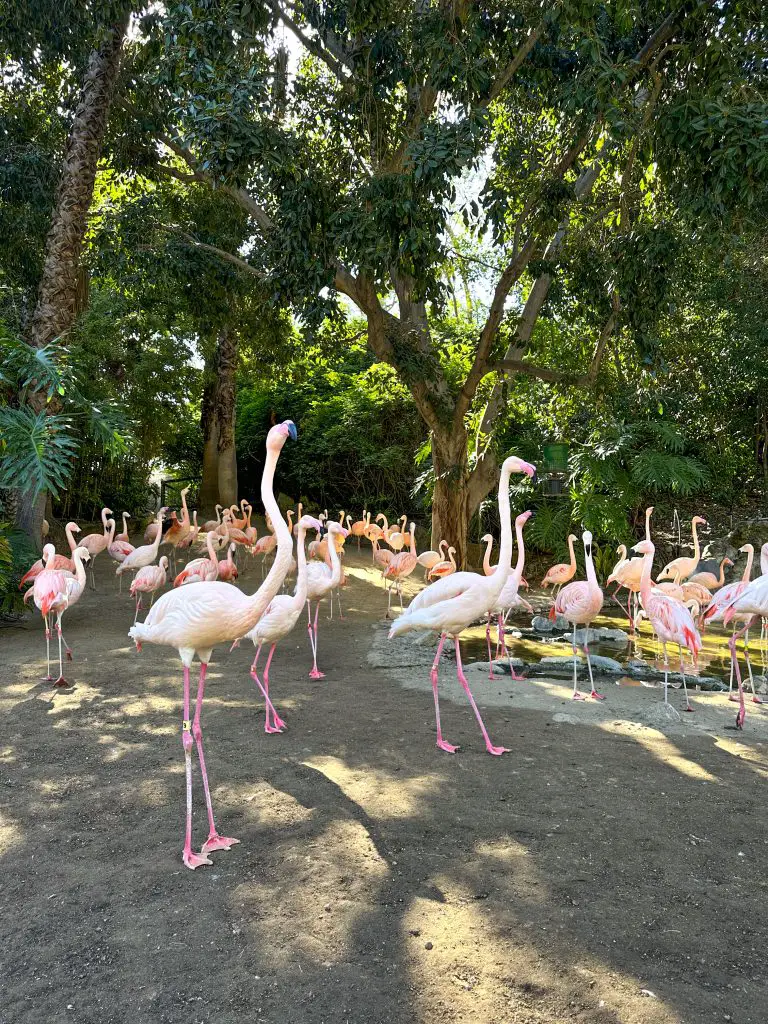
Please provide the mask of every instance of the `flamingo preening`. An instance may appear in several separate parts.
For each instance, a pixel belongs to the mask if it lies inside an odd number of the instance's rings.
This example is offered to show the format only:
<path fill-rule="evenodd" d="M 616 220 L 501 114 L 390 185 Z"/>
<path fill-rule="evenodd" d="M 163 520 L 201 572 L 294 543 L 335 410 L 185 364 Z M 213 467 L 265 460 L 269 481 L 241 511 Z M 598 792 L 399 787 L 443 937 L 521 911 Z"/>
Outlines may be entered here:
<path fill-rule="evenodd" d="M 425 588 L 411 603 L 408 608 L 393 624 L 389 633 L 390 638 L 415 630 L 429 630 L 441 634 L 431 672 L 431 679 L 435 708 L 438 748 L 453 754 L 459 749 L 443 739 L 441 728 L 438 689 L 438 666 L 446 637 L 450 634 L 454 638 L 458 679 L 474 711 L 489 754 L 502 755 L 508 749 L 492 744 L 462 668 L 460 648 L 460 633 L 496 605 L 509 575 L 512 549 L 512 537 L 509 495 L 509 480 L 512 473 L 525 473 L 531 477 L 535 476 L 535 467 L 516 457 L 509 457 L 503 463 L 499 479 L 498 500 L 501 528 L 499 567 L 493 575 L 486 576 L 468 572 L 455 573 Z"/>
<path fill-rule="evenodd" d="M 75 574 L 59 569 L 49 568 L 55 558 L 55 547 L 51 544 L 46 544 L 42 554 L 47 567 L 35 578 L 33 587 L 25 596 L 25 602 L 31 595 L 44 620 L 47 654 L 47 666 L 46 681 L 53 681 L 55 686 L 68 686 L 63 674 L 62 649 L 62 640 L 65 647 L 67 660 L 72 660 L 72 651 L 63 636 L 61 622 L 63 613 L 80 598 L 86 584 L 86 573 L 82 561 L 90 559 L 90 553 L 85 546 L 79 546 L 72 552 L 75 565 Z M 56 626 L 58 637 L 60 674 L 55 681 L 50 672 L 50 624 L 49 617 L 52 613 L 56 613 Z"/>
<path fill-rule="evenodd" d="M 289 420 L 273 427 L 266 436 L 267 453 L 261 481 L 261 498 L 277 530 L 277 552 L 267 577 L 255 593 L 249 596 L 230 584 L 216 581 L 176 588 L 164 594 L 151 609 L 144 623 L 137 623 L 128 631 L 139 651 L 145 643 L 175 647 L 179 652 L 184 674 L 183 695 L 182 740 L 185 756 L 187 810 L 183 862 L 190 870 L 211 862 L 208 854 L 217 850 L 228 850 L 238 840 L 220 835 L 216 829 L 204 756 L 201 720 L 206 674 L 213 648 L 220 643 L 231 642 L 247 634 L 257 623 L 282 584 L 285 572 L 292 555 L 292 540 L 275 499 L 273 488 L 275 468 L 281 451 L 288 437 L 296 439 L 296 426 Z M 193 743 L 196 745 L 208 814 L 209 834 L 198 855 L 192 851 L 192 765 L 191 754 Z M 194 720 L 190 716 L 190 669 L 195 656 L 200 660 L 200 670 Z M 270 697 L 264 693 L 268 706 Z"/>
<path fill-rule="evenodd" d="M 129 590 L 130 594 L 136 598 L 134 624 L 136 623 L 141 606 L 141 595 L 145 593 L 151 593 L 150 609 L 154 603 L 155 593 L 166 584 L 169 565 L 168 556 L 161 556 L 157 565 L 150 565 L 142 567 L 137 573 L 132 582 Z"/>

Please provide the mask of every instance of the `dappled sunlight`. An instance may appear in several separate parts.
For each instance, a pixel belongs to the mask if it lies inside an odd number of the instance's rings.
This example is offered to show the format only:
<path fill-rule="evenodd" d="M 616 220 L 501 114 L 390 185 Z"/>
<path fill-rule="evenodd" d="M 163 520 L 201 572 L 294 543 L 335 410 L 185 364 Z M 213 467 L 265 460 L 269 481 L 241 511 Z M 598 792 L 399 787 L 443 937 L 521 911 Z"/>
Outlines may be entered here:
<path fill-rule="evenodd" d="M 482 841 L 475 844 L 473 857 L 466 862 L 465 871 L 471 876 L 476 865 L 475 858 L 482 858 L 492 862 L 495 870 L 503 870 L 507 876 L 511 891 L 515 899 L 521 899 L 528 903 L 545 904 L 550 897 L 549 887 L 542 878 L 527 847 L 507 835 L 497 839 Z"/>
<path fill-rule="evenodd" d="M 149 744 L 137 742 L 125 742 L 110 734 L 101 734 L 97 739 L 98 744 L 109 747 L 106 752 L 105 761 L 109 764 L 120 760 L 127 755 L 133 753 L 147 746 Z"/>
<path fill-rule="evenodd" d="M 725 737 L 715 737 L 715 746 L 732 756 L 744 761 L 754 772 L 764 778 L 768 778 L 768 750 L 758 750 L 744 743 Z"/>
<path fill-rule="evenodd" d="M 254 821 L 265 827 L 272 828 L 290 829 L 309 821 L 314 815 L 313 809 L 305 807 L 294 797 L 263 780 L 258 780 L 251 784 L 240 784 L 224 783 L 215 787 L 217 797 L 220 793 L 222 797 L 230 806 L 238 807 L 248 821 Z"/>
<path fill-rule="evenodd" d="M 302 762 L 307 766 L 319 772 L 340 788 L 344 795 L 359 807 L 368 816 L 381 819 L 396 818 L 406 818 L 418 814 L 425 800 L 432 800 L 445 780 L 442 775 L 435 773 L 404 778 L 394 773 L 386 773 L 369 765 L 354 770 L 337 757 L 323 757 L 317 756 Z"/>
<path fill-rule="evenodd" d="M 22 845 L 23 840 L 23 834 L 20 825 L 11 819 L 6 812 L 0 810 L 0 856 L 3 856 L 11 851 L 14 847 Z"/>
<path fill-rule="evenodd" d="M 629 721 L 597 722 L 597 727 L 606 732 L 631 738 L 646 750 L 655 758 L 681 774 L 696 781 L 716 783 L 720 780 L 696 762 L 684 756 L 677 746 L 666 736 L 658 730 Z"/>

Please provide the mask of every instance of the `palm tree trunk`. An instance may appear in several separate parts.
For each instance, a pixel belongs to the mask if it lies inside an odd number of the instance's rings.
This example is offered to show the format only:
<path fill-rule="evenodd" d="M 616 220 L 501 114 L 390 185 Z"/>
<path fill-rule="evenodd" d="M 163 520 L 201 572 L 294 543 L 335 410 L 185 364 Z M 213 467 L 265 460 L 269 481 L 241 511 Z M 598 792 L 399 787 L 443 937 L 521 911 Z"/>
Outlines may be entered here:
<path fill-rule="evenodd" d="M 77 313 L 80 276 L 79 264 L 93 192 L 98 163 L 108 118 L 114 86 L 119 71 L 121 51 L 129 16 L 127 12 L 110 28 L 100 46 L 91 53 L 65 150 L 50 228 L 46 243 L 46 253 L 35 309 L 31 317 L 27 338 L 30 345 L 40 348 L 65 335 L 71 328 Z M 46 495 L 35 499 L 32 492 L 22 488 L 19 492 L 17 524 L 39 543 Z M 46 408 L 55 411 L 42 392 L 33 392 L 28 400 L 36 411 Z"/>

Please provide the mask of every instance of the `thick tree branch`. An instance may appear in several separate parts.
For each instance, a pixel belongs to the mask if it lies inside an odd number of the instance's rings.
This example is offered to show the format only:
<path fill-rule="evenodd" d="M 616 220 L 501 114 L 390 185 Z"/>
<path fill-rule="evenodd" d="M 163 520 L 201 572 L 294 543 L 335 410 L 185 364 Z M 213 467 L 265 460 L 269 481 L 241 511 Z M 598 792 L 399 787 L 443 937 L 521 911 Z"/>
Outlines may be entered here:
<path fill-rule="evenodd" d="M 343 69 L 345 65 L 338 60 L 332 54 L 325 50 L 319 41 L 306 35 L 299 26 L 280 6 L 275 0 L 268 0 L 270 6 L 277 17 L 286 25 L 307 51 L 311 53 L 323 62 L 340 82 L 346 82 L 348 78 Z"/>
<path fill-rule="evenodd" d="M 266 273 L 252 266 L 239 256 L 217 246 L 202 242 L 181 228 L 175 225 L 156 225 L 161 230 L 175 234 L 182 238 L 185 242 L 194 248 L 209 252 L 221 259 L 231 263 L 252 276 L 262 280 L 266 280 Z"/>
<path fill-rule="evenodd" d="M 500 73 L 492 85 L 487 97 L 479 106 L 483 108 L 498 98 L 507 86 L 529 54 L 544 31 L 544 24 L 531 28 L 526 39 L 513 58 Z"/>

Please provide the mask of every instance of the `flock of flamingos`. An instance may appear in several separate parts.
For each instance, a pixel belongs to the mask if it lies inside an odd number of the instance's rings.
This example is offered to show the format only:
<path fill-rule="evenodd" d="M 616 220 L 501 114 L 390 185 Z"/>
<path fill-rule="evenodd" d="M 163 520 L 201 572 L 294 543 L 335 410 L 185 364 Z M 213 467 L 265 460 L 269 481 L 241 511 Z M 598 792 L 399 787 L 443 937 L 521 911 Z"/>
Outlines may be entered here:
<path fill-rule="evenodd" d="M 209 853 L 228 849 L 239 840 L 220 835 L 216 829 L 204 756 L 201 717 L 208 663 L 215 646 L 251 640 L 256 650 L 250 673 L 266 702 L 265 732 L 280 733 L 286 728 L 269 697 L 269 672 L 276 645 L 295 627 L 305 607 L 313 662 L 309 677 L 324 678 L 317 665 L 319 603 L 336 592 L 343 581 L 341 554 L 347 535 L 368 538 L 389 590 L 387 617 L 393 589 L 400 598 L 401 613 L 391 625 L 390 638 L 412 631 L 430 631 L 440 636 L 430 675 L 434 699 L 438 748 L 453 754 L 459 748 L 443 739 L 438 692 L 438 667 L 446 637 L 454 638 L 457 678 L 469 701 L 490 754 L 501 755 L 509 749 L 492 743 L 463 670 L 459 637 L 470 624 L 485 620 L 490 659 L 490 621 L 498 622 L 497 651 L 505 652 L 504 625 L 510 610 L 532 608 L 518 593 L 524 582 L 524 527 L 531 513 L 523 512 L 514 522 L 519 556 L 512 567 L 513 535 L 508 485 L 512 473 L 535 477 L 535 466 L 513 456 L 503 461 L 498 488 L 500 540 L 497 566 L 490 566 L 492 538 L 488 535 L 484 573 L 457 571 L 453 548 L 417 553 L 414 524 L 406 531 L 406 516 L 392 529 L 382 515 L 372 524 L 369 513 L 355 524 L 342 514 L 338 522 L 299 513 L 296 524 L 282 516 L 272 489 L 276 465 L 285 441 L 298 437 L 290 419 L 269 430 L 260 492 L 270 533 L 260 538 L 250 523 L 252 509 L 245 501 L 202 525 L 190 518 L 183 490 L 181 521 L 173 511 L 171 526 L 163 533 L 163 508 L 138 547 L 129 544 L 126 513 L 120 535 L 109 509 L 102 510 L 103 531 L 76 540 L 77 523 L 66 525 L 71 557 L 57 554 L 51 543 L 21 581 L 44 619 L 48 666 L 47 679 L 64 687 L 62 651 L 72 658 L 61 628 L 63 614 L 79 599 L 86 587 L 86 567 L 104 550 L 117 563 L 116 574 L 134 573 L 129 589 L 136 602 L 136 615 L 129 633 L 140 652 L 145 642 L 177 649 L 183 666 L 182 740 L 185 756 L 187 810 L 183 862 L 191 869 L 211 862 Z M 692 521 L 694 554 L 671 561 L 653 582 L 651 575 L 654 552 L 647 509 L 645 538 L 632 549 L 640 556 L 628 559 L 626 547 L 607 581 L 628 592 L 626 609 L 632 629 L 645 616 L 664 649 L 664 702 L 669 708 L 667 643 L 678 645 L 686 711 L 690 711 L 682 651 L 690 652 L 694 665 L 702 645 L 700 629 L 712 622 L 734 623 L 729 644 L 738 687 L 737 727 L 742 728 L 746 711 L 735 644 L 757 617 L 768 617 L 768 545 L 764 545 L 761 561 L 762 575 L 750 582 L 753 554 L 752 544 L 739 549 L 749 557 L 741 579 L 724 587 L 724 559 L 719 575 L 697 571 L 700 555 L 697 526 L 705 522 L 698 516 Z M 586 700 L 577 685 L 577 626 L 588 627 L 603 608 L 604 598 L 593 564 L 591 533 L 583 532 L 586 580 L 576 581 L 575 535 L 569 536 L 570 562 L 551 567 L 541 584 L 557 588 L 550 617 L 563 616 L 573 627 L 573 700 Z M 192 850 L 192 747 L 197 749 L 210 833 L 199 854 Z M 238 574 L 235 553 L 239 546 L 262 557 L 262 583 L 249 596 L 232 584 Z M 188 562 L 174 578 L 172 589 L 154 599 L 168 581 L 169 556 L 157 556 L 167 544 L 174 569 L 177 551 L 203 546 L 207 553 Z M 403 610 L 402 581 L 422 565 L 428 584 Z M 59 678 L 51 676 L 50 640 L 54 619 L 58 640 Z M 194 713 L 192 718 L 190 670 L 196 655 L 200 666 Z M 593 700 L 605 699 L 595 690 L 586 629 L 583 640 Z M 137 621 L 143 595 L 152 595 L 145 621 Z M 295 592 L 282 594 L 287 578 L 296 575 Z M 305 540 L 308 530 L 318 533 L 307 554 Z M 260 675 L 259 664 L 262 647 L 270 649 Z M 267 572 L 264 559 L 275 555 Z"/>

